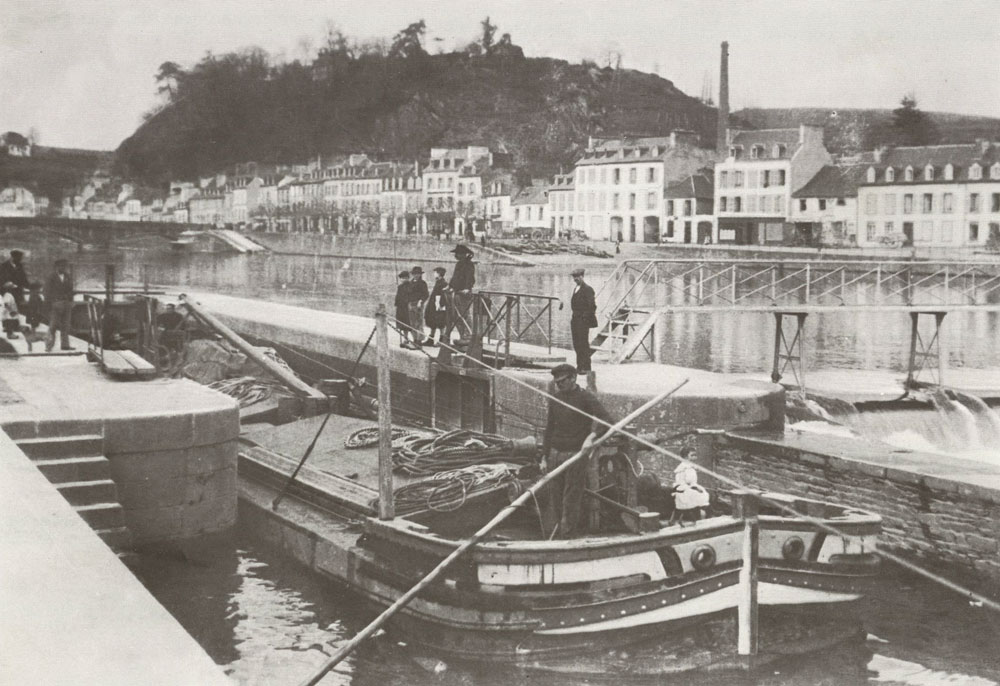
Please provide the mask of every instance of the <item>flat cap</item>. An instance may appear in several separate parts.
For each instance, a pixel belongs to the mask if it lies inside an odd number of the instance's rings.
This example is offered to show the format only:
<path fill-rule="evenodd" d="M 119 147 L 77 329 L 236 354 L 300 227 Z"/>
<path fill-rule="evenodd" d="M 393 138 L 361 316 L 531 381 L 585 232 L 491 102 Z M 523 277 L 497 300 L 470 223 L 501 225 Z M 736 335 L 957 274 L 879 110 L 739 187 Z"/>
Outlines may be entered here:
<path fill-rule="evenodd" d="M 585 272 L 586 271 L 582 268 L 575 268 L 570 272 L 571 276 L 584 276 Z"/>
<path fill-rule="evenodd" d="M 398 273 L 398 278 L 402 279 L 403 278 L 409 278 L 410 276 L 410 272 L 403 270 Z"/>
<path fill-rule="evenodd" d="M 577 373 L 577 369 L 573 365 L 566 363 L 562 363 L 553 368 L 551 371 L 553 378 L 557 379 L 568 376 L 576 377 Z"/>

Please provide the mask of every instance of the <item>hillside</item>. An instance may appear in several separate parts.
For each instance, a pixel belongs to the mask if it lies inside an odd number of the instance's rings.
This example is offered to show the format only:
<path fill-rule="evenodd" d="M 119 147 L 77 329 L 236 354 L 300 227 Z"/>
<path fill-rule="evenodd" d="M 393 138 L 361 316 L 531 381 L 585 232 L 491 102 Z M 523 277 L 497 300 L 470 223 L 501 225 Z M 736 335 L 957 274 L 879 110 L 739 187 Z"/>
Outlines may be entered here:
<path fill-rule="evenodd" d="M 878 130 L 887 128 L 891 125 L 892 111 L 880 109 L 854 109 L 802 108 L 779 109 L 773 108 L 755 108 L 741 110 L 733 114 L 733 120 L 754 129 L 788 128 L 804 124 L 824 127 L 827 147 L 834 153 L 851 153 L 871 148 Z M 927 116 L 936 127 L 939 134 L 939 143 L 970 143 L 977 139 L 1000 140 L 1000 118 L 931 112 L 926 112 Z"/>
<path fill-rule="evenodd" d="M 18 183 L 49 198 L 53 206 L 57 206 L 64 196 L 72 191 L 96 169 L 109 167 L 112 161 L 113 152 L 41 146 L 34 146 L 31 157 L 15 157 L 0 151 L 0 189 L 12 183 Z"/>
<path fill-rule="evenodd" d="M 658 136 L 674 129 L 694 129 L 711 145 L 717 112 L 678 90 L 670 81 L 649 74 L 545 58 L 524 58 L 518 48 L 505 55 L 474 56 L 467 53 L 397 57 L 377 55 L 352 56 L 327 53 L 308 66 L 296 62 L 274 66 L 260 50 L 206 58 L 192 69 L 162 77 L 168 98 L 117 150 L 117 170 L 150 183 L 211 172 L 247 160 L 288 163 L 360 150 L 406 159 L 424 157 L 429 147 L 481 143 L 512 153 L 517 164 L 533 175 L 549 174 L 572 163 L 589 136 L 628 133 Z"/>

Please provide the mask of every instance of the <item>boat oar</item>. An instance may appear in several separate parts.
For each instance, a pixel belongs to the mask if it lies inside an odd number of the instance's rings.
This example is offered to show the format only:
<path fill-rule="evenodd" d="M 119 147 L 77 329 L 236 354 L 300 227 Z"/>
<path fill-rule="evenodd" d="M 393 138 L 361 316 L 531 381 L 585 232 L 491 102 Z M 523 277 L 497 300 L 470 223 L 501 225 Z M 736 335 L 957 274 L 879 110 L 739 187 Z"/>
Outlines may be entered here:
<path fill-rule="evenodd" d="M 433 582 L 457 559 L 516 511 L 518 507 L 535 497 L 537 492 L 580 460 L 585 459 L 593 449 L 599 446 L 612 435 L 620 431 L 627 425 L 685 385 L 688 381 L 687 378 L 672 389 L 660 394 L 646 403 L 612 426 L 586 450 L 582 449 L 550 472 L 524 492 L 469 538 L 463 542 L 415 585 L 398 599 L 326 661 L 315 675 L 303 682 L 301 686 L 314 686 L 334 667 L 350 654 L 359 645 L 378 630 L 389 619 L 405 606 L 418 594 Z"/>

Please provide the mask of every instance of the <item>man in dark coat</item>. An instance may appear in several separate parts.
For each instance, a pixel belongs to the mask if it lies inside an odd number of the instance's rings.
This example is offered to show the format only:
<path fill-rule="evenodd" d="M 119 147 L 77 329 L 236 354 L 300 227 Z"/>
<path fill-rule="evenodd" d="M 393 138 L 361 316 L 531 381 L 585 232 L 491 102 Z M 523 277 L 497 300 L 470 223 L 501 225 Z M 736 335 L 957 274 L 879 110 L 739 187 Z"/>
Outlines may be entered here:
<path fill-rule="evenodd" d="M 577 367 L 580 374 L 584 374 L 591 371 L 591 358 L 590 335 L 589 330 L 597 326 L 595 293 L 592 287 L 584 281 L 584 269 L 578 268 L 570 272 L 576 285 L 571 298 L 571 308 L 572 312 L 570 326 L 573 345 L 576 355 Z"/>
<path fill-rule="evenodd" d="M 434 339 L 435 331 L 439 337 L 443 335 L 447 322 L 447 316 L 445 300 L 445 292 L 447 285 L 445 278 L 446 270 L 441 267 L 434 268 L 435 280 L 425 308 L 425 322 L 429 329 L 428 340 L 424 345 L 431 346 L 437 345 Z"/>
<path fill-rule="evenodd" d="M 74 290 L 72 278 L 68 270 L 68 262 L 64 259 L 57 259 L 54 265 L 54 272 L 47 278 L 44 294 L 50 310 L 46 343 L 46 351 L 50 351 L 54 348 L 56 330 L 60 332 L 61 350 L 72 350 L 69 337 Z"/>
<path fill-rule="evenodd" d="M 408 299 L 409 323 L 414 346 L 420 347 L 423 343 L 424 308 L 429 296 L 427 284 L 423 279 L 423 269 L 419 266 L 415 266 L 411 271 L 411 278 Z"/>
<path fill-rule="evenodd" d="M 25 315 L 32 326 L 35 322 L 34 309 L 35 302 L 33 297 L 32 307 L 25 307 L 25 294 L 30 292 L 31 286 L 27 276 L 23 262 L 24 252 L 16 249 L 10 251 L 10 257 L 0 265 L 0 287 L 5 287 L 14 298 L 20 313 Z"/>
<path fill-rule="evenodd" d="M 400 331 L 401 347 L 408 348 L 414 347 L 409 342 L 409 301 L 410 279 L 410 272 L 404 270 L 398 273 L 399 282 L 394 299 L 395 315 Z"/>
<path fill-rule="evenodd" d="M 548 470 L 554 469 L 582 449 L 588 449 L 594 440 L 606 432 L 613 420 L 594 393 L 578 386 L 576 382 L 577 370 L 570 364 L 559 364 L 552 371 L 554 389 L 552 394 L 559 402 L 549 399 L 547 421 L 542 444 L 542 457 Z M 541 509 L 543 532 L 547 537 L 569 538 L 578 531 L 587 471 L 586 459 L 582 459 L 548 485 Z M 593 416 L 602 421 L 594 421 Z"/>
<path fill-rule="evenodd" d="M 473 251 L 463 244 L 459 244 L 451 252 L 455 254 L 457 261 L 449 284 L 449 288 L 453 295 L 452 304 L 454 308 L 455 322 L 458 329 L 460 339 L 468 341 L 470 334 L 470 328 L 472 317 L 472 310 L 471 305 L 473 297 L 472 290 L 475 284 L 475 266 L 472 260 L 474 255 Z"/>

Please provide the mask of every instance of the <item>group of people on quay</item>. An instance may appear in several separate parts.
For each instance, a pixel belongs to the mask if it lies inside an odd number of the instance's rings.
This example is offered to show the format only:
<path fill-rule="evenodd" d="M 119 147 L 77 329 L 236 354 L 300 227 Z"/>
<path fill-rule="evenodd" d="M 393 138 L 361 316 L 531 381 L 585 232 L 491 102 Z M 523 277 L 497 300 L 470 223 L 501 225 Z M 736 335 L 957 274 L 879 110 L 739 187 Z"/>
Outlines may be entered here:
<path fill-rule="evenodd" d="M 69 334 L 74 292 L 73 279 L 67 259 L 58 259 L 54 262 L 53 269 L 42 286 L 29 280 L 23 260 L 23 250 L 10 250 L 9 258 L 0 265 L 0 296 L 2 303 L 0 310 L 3 332 L 7 339 L 15 339 L 22 335 L 31 336 L 47 311 L 48 330 L 45 339 L 46 352 L 54 348 L 57 333 L 59 334 L 61 350 L 72 350 Z"/>
<path fill-rule="evenodd" d="M 469 307 L 472 301 L 472 289 L 475 284 L 474 252 L 464 244 L 459 244 L 451 251 L 457 259 L 451 279 L 446 279 L 447 270 L 437 266 L 433 271 L 435 279 L 431 289 L 424 279 L 423 268 L 418 265 L 408 271 L 404 270 L 398 273 L 398 284 L 394 300 L 395 314 L 401 347 L 411 349 L 436 346 L 441 343 L 450 344 L 445 338 L 450 335 L 448 316 L 450 306 L 457 314 L 454 328 L 458 329 L 460 339 L 467 339 L 469 334 L 468 317 Z M 429 330 L 428 336 L 424 336 L 425 325 Z"/>

